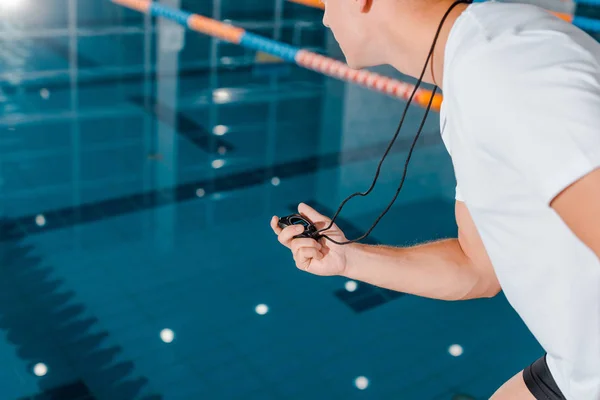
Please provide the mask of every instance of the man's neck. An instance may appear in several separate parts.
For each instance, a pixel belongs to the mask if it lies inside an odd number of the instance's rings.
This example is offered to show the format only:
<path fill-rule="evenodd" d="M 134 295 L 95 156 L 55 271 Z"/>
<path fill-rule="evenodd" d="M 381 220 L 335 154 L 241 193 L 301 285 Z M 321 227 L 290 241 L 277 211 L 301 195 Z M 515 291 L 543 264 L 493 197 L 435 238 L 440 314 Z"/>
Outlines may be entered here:
<path fill-rule="evenodd" d="M 443 17 L 454 1 L 444 1 L 421 12 L 410 20 L 400 24 L 396 23 L 391 25 L 389 49 L 402 48 L 407 49 L 406 53 L 400 54 L 390 50 L 390 64 L 401 72 L 417 78 L 421 75 L 425 62 L 433 44 L 433 40 Z M 423 79 L 426 83 L 435 84 L 443 89 L 443 79 L 445 51 L 450 32 L 458 18 L 469 5 L 463 3 L 454 7 L 446 19 L 438 37 L 432 58 L 429 63 Z M 394 20 L 393 16 L 390 21 Z"/>

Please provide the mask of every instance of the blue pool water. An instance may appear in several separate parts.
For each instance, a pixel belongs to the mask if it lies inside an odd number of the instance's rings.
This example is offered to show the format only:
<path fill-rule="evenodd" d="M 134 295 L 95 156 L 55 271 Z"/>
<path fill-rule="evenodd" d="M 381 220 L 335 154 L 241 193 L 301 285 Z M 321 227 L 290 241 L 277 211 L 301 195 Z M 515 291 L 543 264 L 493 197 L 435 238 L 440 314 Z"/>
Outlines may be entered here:
<path fill-rule="evenodd" d="M 293 213 L 302 201 L 331 216 L 346 195 L 368 188 L 378 162 L 398 122 L 405 103 L 289 65 L 264 63 L 261 55 L 147 18 L 101 0 L 47 0 L 28 10 L 14 9 L 0 17 L 0 284 L 0 399 L 120 400 L 139 399 L 404 399 L 409 400 L 486 399 L 505 381 L 543 353 L 504 297 L 462 302 L 442 302 L 388 291 L 360 283 L 349 292 L 346 279 L 314 277 L 296 269 L 288 251 L 279 244 L 269 226 L 271 216 Z M 371 244 L 408 245 L 455 235 L 453 167 L 440 139 L 438 114 L 432 113 L 417 146 L 400 199 L 366 242 Z M 256 33 L 341 58 L 339 49 L 321 25 L 319 12 L 283 2 L 234 1 L 199 2 L 174 0 L 164 3 L 236 23 Z M 368 229 L 397 189 L 407 152 L 424 111 L 414 106 L 372 197 L 352 200 L 338 222 L 351 239 Z M 449 353 L 453 344 L 463 349 L 460 357 Z M 377 72 L 395 75 L 384 67 Z"/>

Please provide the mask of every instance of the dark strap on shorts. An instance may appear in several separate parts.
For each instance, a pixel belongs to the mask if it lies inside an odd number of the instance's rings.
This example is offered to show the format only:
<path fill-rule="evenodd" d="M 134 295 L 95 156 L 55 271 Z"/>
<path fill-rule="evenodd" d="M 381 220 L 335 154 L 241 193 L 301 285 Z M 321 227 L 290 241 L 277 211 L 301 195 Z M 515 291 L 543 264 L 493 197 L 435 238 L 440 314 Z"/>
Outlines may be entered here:
<path fill-rule="evenodd" d="M 551 374 L 546 361 L 546 355 L 545 355 L 533 363 L 523 371 L 523 375 L 526 386 L 537 400 L 566 400 L 566 399 L 560 390 Z"/>

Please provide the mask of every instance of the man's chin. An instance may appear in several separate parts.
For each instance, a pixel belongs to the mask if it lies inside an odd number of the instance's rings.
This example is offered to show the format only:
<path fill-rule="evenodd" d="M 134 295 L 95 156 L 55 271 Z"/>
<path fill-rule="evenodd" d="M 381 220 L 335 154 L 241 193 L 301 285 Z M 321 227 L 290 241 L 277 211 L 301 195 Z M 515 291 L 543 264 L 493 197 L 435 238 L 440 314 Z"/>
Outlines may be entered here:
<path fill-rule="evenodd" d="M 368 66 L 364 64 L 350 58 L 346 58 L 347 65 L 352 69 L 357 70 L 363 69 L 368 67 Z"/>
<path fill-rule="evenodd" d="M 379 64 L 374 64 L 366 62 L 364 61 L 366 60 L 360 60 L 354 59 L 351 57 L 346 57 L 346 62 L 347 64 L 351 69 L 358 70 L 377 66 Z"/>

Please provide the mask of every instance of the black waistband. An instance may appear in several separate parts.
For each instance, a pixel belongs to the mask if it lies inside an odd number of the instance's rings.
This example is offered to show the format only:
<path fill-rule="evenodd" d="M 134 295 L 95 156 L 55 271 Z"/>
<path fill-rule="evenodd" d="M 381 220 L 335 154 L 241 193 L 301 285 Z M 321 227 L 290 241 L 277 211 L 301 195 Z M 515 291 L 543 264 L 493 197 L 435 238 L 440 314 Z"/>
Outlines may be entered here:
<path fill-rule="evenodd" d="M 537 400 L 566 400 L 566 399 L 560 390 L 551 374 L 546 361 L 546 355 L 539 359 L 524 370 L 523 375 L 526 385 Z"/>

